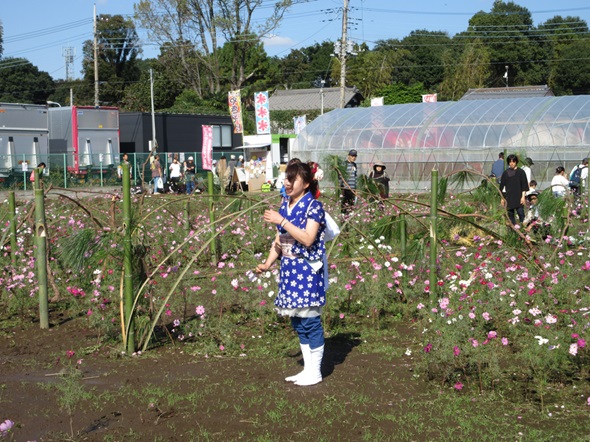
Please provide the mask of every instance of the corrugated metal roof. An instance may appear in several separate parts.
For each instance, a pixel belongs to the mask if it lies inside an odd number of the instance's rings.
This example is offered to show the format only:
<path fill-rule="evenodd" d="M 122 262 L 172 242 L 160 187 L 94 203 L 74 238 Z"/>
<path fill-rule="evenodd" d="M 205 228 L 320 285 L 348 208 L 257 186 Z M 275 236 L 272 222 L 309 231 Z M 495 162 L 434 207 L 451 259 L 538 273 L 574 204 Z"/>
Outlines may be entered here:
<path fill-rule="evenodd" d="M 340 88 L 325 88 L 321 89 L 317 88 L 309 89 L 281 90 L 275 91 L 270 98 L 270 110 L 312 110 L 321 109 L 321 90 L 323 93 L 323 102 L 324 110 L 336 109 L 340 107 Z M 358 107 L 363 98 L 359 91 L 355 88 L 345 88 L 345 107 Z"/>
<path fill-rule="evenodd" d="M 539 85 L 537 86 L 503 87 L 493 88 L 477 88 L 469 89 L 459 101 L 468 100 L 494 99 L 517 98 L 527 98 L 540 97 L 555 96 L 547 85 Z"/>

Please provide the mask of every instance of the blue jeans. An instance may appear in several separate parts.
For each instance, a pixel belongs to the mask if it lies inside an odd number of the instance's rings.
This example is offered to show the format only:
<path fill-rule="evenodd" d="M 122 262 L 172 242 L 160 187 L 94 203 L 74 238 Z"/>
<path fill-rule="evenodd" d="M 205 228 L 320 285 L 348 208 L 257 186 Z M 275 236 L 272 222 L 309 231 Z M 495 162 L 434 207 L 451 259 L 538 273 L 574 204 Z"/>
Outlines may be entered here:
<path fill-rule="evenodd" d="M 186 193 L 190 195 L 191 194 L 193 193 L 195 186 L 194 179 L 194 175 L 186 175 Z"/>
<path fill-rule="evenodd" d="M 154 177 L 153 180 L 154 189 L 154 193 L 158 192 L 158 182 L 160 178 L 161 177 Z"/>
<path fill-rule="evenodd" d="M 310 349 L 314 349 L 324 345 L 324 333 L 320 316 L 310 318 L 292 317 L 291 322 L 294 329 L 298 334 L 301 344 L 306 344 L 310 346 Z"/>

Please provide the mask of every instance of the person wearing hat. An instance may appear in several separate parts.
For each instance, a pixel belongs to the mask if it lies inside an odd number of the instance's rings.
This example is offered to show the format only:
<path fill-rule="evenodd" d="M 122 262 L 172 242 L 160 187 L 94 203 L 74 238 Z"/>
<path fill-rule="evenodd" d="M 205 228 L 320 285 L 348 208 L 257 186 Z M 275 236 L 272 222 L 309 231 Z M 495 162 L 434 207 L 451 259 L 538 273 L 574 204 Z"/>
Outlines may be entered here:
<path fill-rule="evenodd" d="M 530 183 L 532 179 L 532 172 L 530 166 L 534 165 L 534 164 L 533 160 L 529 157 L 527 157 L 524 162 L 524 163 L 521 167 L 521 168 L 525 173 L 527 178 L 527 182 Z"/>
<path fill-rule="evenodd" d="M 376 161 L 373 166 L 373 171 L 369 173 L 369 178 L 373 179 L 377 185 L 379 189 L 381 198 L 385 199 L 389 197 L 389 185 L 390 179 L 385 171 L 386 167 L 385 164 L 380 161 Z"/>
<path fill-rule="evenodd" d="M 194 180 L 196 171 L 196 167 L 193 156 L 189 156 L 187 160 L 184 163 L 184 172 L 185 178 L 186 194 L 190 195 L 193 193 L 195 184 Z"/>
<path fill-rule="evenodd" d="M 341 190 L 341 212 L 344 216 L 350 214 L 355 203 L 356 196 L 355 192 L 357 187 L 357 164 L 356 166 L 357 151 L 353 149 L 348 152 L 346 164 L 347 177 L 345 181 L 342 176 L 339 178 L 339 182 Z"/>
<path fill-rule="evenodd" d="M 538 206 L 538 200 L 539 192 L 534 191 L 526 196 L 526 198 L 528 205 L 528 210 L 523 223 L 526 232 L 540 235 L 544 240 L 550 234 L 551 228 L 550 224 L 540 218 Z"/>
<path fill-rule="evenodd" d="M 244 159 L 243 155 L 240 155 L 238 158 L 237 167 L 243 167 L 243 159 Z"/>
<path fill-rule="evenodd" d="M 589 158 L 583 158 L 581 163 L 575 166 L 571 171 L 569 175 L 569 186 L 574 194 L 580 196 L 580 183 L 584 189 L 587 184 L 588 170 Z M 575 174 L 579 177 L 576 179 L 574 178 Z M 580 170 L 579 174 L 576 174 L 577 170 Z M 577 183 L 574 182 L 577 181 Z"/>

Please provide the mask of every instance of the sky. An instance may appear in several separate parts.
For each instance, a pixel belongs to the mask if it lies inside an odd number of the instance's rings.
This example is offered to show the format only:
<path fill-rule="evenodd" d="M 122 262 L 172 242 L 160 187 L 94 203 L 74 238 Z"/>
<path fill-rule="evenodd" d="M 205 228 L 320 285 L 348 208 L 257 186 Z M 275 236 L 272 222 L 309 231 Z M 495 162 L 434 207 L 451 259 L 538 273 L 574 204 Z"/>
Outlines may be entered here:
<path fill-rule="evenodd" d="M 55 79 L 64 79 L 66 75 L 64 48 L 74 48 L 73 78 L 81 78 L 82 42 L 92 39 L 94 6 L 98 14 L 122 15 L 132 19 L 134 0 L 1 0 L 0 18 L 4 31 L 4 57 L 22 57 L 27 59 L 41 70 L 47 72 Z M 388 0 L 349 0 L 349 39 L 357 43 L 365 42 L 371 47 L 376 41 L 392 38 L 402 38 L 414 30 L 445 31 L 451 36 L 466 29 L 470 18 L 480 10 L 490 12 L 494 0 L 418 0 L 410 1 Z M 327 40 L 334 41 L 340 38 L 342 33 L 342 9 L 344 0 L 294 0 L 298 3 L 291 8 L 271 37 L 264 40 L 267 55 L 284 57 L 293 49 L 310 46 Z M 516 4 L 527 8 L 531 12 L 535 26 L 557 15 L 566 16 L 578 16 L 590 23 L 590 6 L 586 0 L 515 0 Z M 143 50 L 142 58 L 156 57 L 159 52 L 158 46 L 151 41 L 147 30 L 138 28 Z M 263 4 L 272 4 L 276 0 L 263 0 Z"/>

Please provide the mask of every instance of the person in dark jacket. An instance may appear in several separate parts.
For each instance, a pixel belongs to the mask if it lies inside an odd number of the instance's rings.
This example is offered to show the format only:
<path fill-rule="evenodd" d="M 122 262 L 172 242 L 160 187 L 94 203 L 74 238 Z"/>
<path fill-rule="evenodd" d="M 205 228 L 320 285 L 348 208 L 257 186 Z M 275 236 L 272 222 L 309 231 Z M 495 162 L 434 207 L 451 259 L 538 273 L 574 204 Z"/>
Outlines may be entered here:
<path fill-rule="evenodd" d="M 529 189 L 526 174 L 523 170 L 517 167 L 518 159 L 516 155 L 512 154 L 507 157 L 508 168 L 503 173 L 500 180 L 500 188 L 503 194 L 502 204 L 507 210 L 509 219 L 514 226 L 516 223 L 515 212 L 522 224 L 525 217 L 524 208 L 526 200 L 526 194 Z"/>
<path fill-rule="evenodd" d="M 373 171 L 369 173 L 369 178 L 373 179 L 377 185 L 379 189 L 381 198 L 385 199 L 389 197 L 389 185 L 390 179 L 385 171 L 386 167 L 385 164 L 377 160 L 373 166 Z"/>
<path fill-rule="evenodd" d="M 345 182 L 341 177 L 339 181 L 341 192 L 341 213 L 344 215 L 348 215 L 352 210 L 355 203 L 356 195 L 355 193 L 357 185 L 357 164 L 356 166 L 357 151 L 353 149 L 349 151 L 346 162 L 347 172 L 347 179 Z"/>

